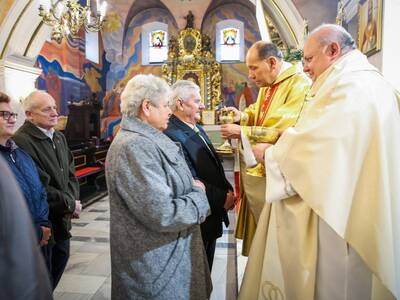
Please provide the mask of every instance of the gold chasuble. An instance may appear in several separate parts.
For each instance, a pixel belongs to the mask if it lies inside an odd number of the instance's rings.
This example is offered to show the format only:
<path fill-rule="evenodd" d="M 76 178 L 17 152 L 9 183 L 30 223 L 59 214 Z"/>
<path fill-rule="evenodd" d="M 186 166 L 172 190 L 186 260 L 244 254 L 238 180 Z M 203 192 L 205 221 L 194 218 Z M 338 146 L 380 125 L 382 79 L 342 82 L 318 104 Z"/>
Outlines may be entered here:
<path fill-rule="evenodd" d="M 295 127 L 289 128 L 282 134 L 277 143 L 266 151 L 266 157 L 270 164 L 266 166 L 267 173 L 266 200 L 272 202 L 270 211 L 263 210 L 253 242 L 238 299 L 322 300 L 329 299 L 379 300 L 400 299 L 400 131 L 399 94 L 384 79 L 359 50 L 353 50 L 340 58 L 317 78 L 308 94 L 303 111 Z M 278 196 L 272 192 L 273 171 L 272 160 L 278 164 L 284 181 L 292 186 L 298 195 L 285 199 L 284 193 Z M 337 261 L 331 260 L 332 256 L 337 256 Z"/>
<path fill-rule="evenodd" d="M 303 106 L 304 100 L 311 83 L 309 78 L 303 73 L 301 64 L 292 65 L 285 63 L 290 66 L 280 74 L 275 81 L 272 86 L 260 89 L 257 101 L 242 112 L 240 124 L 243 131 L 252 143 L 276 143 L 276 138 L 271 139 L 270 134 L 264 129 L 267 127 L 276 129 L 281 132 L 287 128 L 294 125 Z M 242 255 L 248 255 L 258 219 L 263 208 L 265 204 L 265 174 L 264 167 L 261 163 L 251 169 L 247 169 L 241 154 L 240 161 L 240 193 L 241 201 L 235 235 L 238 238 L 243 239 Z"/>

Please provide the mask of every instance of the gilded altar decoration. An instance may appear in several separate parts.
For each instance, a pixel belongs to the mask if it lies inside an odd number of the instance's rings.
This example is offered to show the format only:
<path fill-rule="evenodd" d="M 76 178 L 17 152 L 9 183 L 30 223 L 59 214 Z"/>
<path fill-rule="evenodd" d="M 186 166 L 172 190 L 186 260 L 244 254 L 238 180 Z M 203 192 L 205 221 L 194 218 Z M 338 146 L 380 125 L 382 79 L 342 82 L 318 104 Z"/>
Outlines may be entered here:
<path fill-rule="evenodd" d="M 169 40 L 169 42 L 168 47 L 169 45 L 168 54 L 168 59 L 171 60 L 177 58 L 179 54 L 179 48 L 178 41 L 176 37 L 172 36 Z"/>
<path fill-rule="evenodd" d="M 187 28 L 189 29 L 182 30 L 179 34 L 178 40 L 179 42 L 179 54 L 181 57 L 190 56 L 196 56 L 201 54 L 202 46 L 202 39 L 200 31 L 196 30 L 197 29 Z"/>
<path fill-rule="evenodd" d="M 287 45 L 281 36 L 280 32 L 278 31 L 277 27 L 271 19 L 272 18 L 266 17 L 266 21 L 268 30 L 271 40 L 271 42 L 278 46 L 283 52 L 287 51 L 288 47 Z"/>
<path fill-rule="evenodd" d="M 195 82 L 200 88 L 201 95 L 206 111 L 214 111 L 221 101 L 221 83 L 220 64 L 216 62 L 213 54 L 211 51 L 211 40 L 209 36 L 202 34 L 199 30 L 192 28 L 194 15 L 190 14 L 186 17 L 188 24 L 184 30 L 180 31 L 178 38 L 170 37 L 168 55 L 168 61 L 162 65 L 162 74 L 169 84 L 173 84 L 177 80 L 183 79 Z M 208 113 L 207 124 L 213 123 L 210 118 L 213 114 Z"/>

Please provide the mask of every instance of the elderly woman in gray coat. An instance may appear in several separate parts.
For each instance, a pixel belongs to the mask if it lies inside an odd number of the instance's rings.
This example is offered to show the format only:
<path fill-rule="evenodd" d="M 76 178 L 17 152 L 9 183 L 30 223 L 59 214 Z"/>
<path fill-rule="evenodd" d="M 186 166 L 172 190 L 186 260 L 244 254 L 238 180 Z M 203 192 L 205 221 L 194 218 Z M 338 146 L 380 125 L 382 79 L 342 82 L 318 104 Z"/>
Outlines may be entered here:
<path fill-rule="evenodd" d="M 152 75 L 137 75 L 129 81 L 122 95 L 122 118 L 121 127 L 108 152 L 106 164 L 106 172 L 110 203 L 110 234 L 112 273 L 112 299 L 186 299 L 208 299 L 212 288 L 208 265 L 202 242 L 199 224 L 203 222 L 209 213 L 209 207 L 203 184 L 192 178 L 180 148 L 166 136 L 162 132 L 167 126 L 171 112 L 168 105 L 169 88 L 165 81 Z"/>

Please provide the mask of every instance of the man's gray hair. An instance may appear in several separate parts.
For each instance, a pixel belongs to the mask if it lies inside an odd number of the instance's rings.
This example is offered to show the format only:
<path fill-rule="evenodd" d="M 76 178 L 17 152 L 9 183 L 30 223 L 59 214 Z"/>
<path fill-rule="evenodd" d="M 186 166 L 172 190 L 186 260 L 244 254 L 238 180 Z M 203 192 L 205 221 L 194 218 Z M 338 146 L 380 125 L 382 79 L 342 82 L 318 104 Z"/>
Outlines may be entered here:
<path fill-rule="evenodd" d="M 170 88 L 166 82 L 162 79 L 153 75 L 149 75 L 139 74 L 130 79 L 121 95 L 121 110 L 122 114 L 130 117 L 134 117 L 138 116 L 139 109 L 145 99 L 149 100 L 154 106 L 158 107 L 162 99 L 166 98 L 168 99 L 170 92 Z"/>
<path fill-rule="evenodd" d="M 193 82 L 189 80 L 178 80 L 173 84 L 171 88 L 172 90 L 170 106 L 171 110 L 174 111 L 176 110 L 176 101 L 177 99 L 181 99 L 182 101 L 186 101 L 191 99 L 194 95 L 196 93 L 200 93 L 200 89 L 198 85 Z"/>
<path fill-rule="evenodd" d="M 33 90 L 24 100 L 23 98 L 22 104 L 24 111 L 31 111 L 36 108 L 38 96 L 45 94 L 47 94 L 45 91 L 41 90 Z"/>
<path fill-rule="evenodd" d="M 338 43 L 343 53 L 344 54 L 352 50 L 356 49 L 356 44 L 352 36 L 341 26 L 334 24 L 322 24 L 313 30 L 310 34 L 311 35 L 318 32 L 322 30 L 324 31 L 324 33 L 318 34 L 316 38 L 320 44 L 324 46 L 336 42 Z"/>
<path fill-rule="evenodd" d="M 277 45 L 268 42 L 262 41 L 256 41 L 258 42 L 254 43 L 252 47 L 254 47 L 257 51 L 258 57 L 260 60 L 267 59 L 267 58 L 272 56 L 278 59 L 278 60 L 282 60 L 283 58 L 283 54 L 282 52 Z"/>

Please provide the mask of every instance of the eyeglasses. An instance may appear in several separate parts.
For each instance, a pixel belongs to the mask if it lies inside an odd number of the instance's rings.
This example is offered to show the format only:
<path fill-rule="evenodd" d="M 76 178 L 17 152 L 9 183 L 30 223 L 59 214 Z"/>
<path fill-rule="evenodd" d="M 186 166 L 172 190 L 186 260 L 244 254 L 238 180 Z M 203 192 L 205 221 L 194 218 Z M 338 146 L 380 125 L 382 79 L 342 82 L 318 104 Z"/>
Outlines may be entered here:
<path fill-rule="evenodd" d="M 18 115 L 19 114 L 8 111 L 0 111 L 0 115 L 4 120 L 9 121 L 10 121 L 11 118 L 17 119 Z"/>

